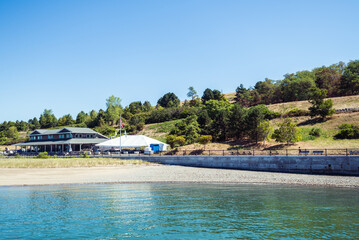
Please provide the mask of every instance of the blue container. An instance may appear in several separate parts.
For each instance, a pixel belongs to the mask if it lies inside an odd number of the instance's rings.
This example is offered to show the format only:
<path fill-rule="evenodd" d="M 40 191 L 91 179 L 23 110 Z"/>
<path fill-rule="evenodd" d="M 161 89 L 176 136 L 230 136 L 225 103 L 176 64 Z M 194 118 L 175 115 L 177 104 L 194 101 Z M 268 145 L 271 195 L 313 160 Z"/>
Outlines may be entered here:
<path fill-rule="evenodd" d="M 150 146 L 153 152 L 157 153 L 158 151 L 159 153 L 159 144 L 151 144 Z"/>

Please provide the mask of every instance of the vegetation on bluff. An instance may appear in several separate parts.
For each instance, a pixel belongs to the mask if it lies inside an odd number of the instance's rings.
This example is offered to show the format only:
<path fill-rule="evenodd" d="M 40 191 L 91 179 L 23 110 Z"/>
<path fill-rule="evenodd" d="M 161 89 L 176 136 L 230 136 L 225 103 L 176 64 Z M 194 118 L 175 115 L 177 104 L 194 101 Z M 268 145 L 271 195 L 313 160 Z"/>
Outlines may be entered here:
<path fill-rule="evenodd" d="M 246 88 L 241 84 L 237 87 L 236 92 L 232 99 L 227 99 L 225 95 L 215 89 L 205 89 L 201 98 L 193 87 L 189 87 L 187 95 L 190 99 L 180 103 L 179 99 L 175 94 L 170 92 L 159 98 L 156 106 L 152 106 L 148 101 L 143 102 L 137 101 L 131 103 L 124 108 L 121 104 L 121 99 L 112 95 L 106 101 L 106 109 L 93 110 L 88 113 L 82 111 L 78 113 L 75 120 L 69 113 L 57 119 L 51 109 L 45 109 L 39 118 L 35 117 L 27 121 L 3 122 L 0 126 L 0 144 L 9 144 L 26 140 L 25 133 L 38 128 L 53 128 L 66 126 L 85 127 L 92 128 L 101 133 L 108 136 L 113 136 L 120 125 L 120 115 L 125 129 L 129 134 L 141 132 L 147 124 L 159 123 L 163 126 L 166 136 L 162 136 L 160 140 L 167 140 L 173 147 L 198 142 L 219 141 L 225 141 L 239 139 L 246 139 L 255 143 L 267 140 L 272 136 L 278 141 L 292 142 L 297 141 L 300 137 L 284 138 L 278 132 L 283 124 L 287 122 L 286 117 L 297 118 L 309 115 L 313 118 L 317 118 L 321 121 L 325 121 L 334 113 L 332 100 L 325 97 L 333 97 L 354 95 L 359 93 L 359 59 L 346 64 L 342 62 L 328 66 L 324 66 L 308 71 L 301 71 L 289 74 L 285 74 L 283 80 L 272 80 L 267 78 L 263 81 L 257 82 L 254 87 Z M 295 108 L 285 112 L 271 110 L 275 104 L 303 100 L 311 102 L 308 109 Z M 302 128 L 303 139 L 318 138 L 315 134 L 309 135 L 309 130 Z M 273 125 L 276 129 L 275 135 L 271 134 Z M 165 125 L 170 121 L 175 123 Z M 333 137 L 337 132 L 332 134 Z"/>

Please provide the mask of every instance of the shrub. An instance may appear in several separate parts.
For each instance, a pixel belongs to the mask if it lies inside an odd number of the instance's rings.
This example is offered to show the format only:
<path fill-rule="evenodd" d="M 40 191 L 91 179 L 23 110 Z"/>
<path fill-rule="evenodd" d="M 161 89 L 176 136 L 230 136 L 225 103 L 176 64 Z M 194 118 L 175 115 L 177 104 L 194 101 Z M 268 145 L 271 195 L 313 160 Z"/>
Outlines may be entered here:
<path fill-rule="evenodd" d="M 172 148 L 173 148 L 184 145 L 185 141 L 186 141 L 184 137 L 183 136 L 169 135 L 168 135 L 166 139 L 166 141 L 171 147 Z"/>
<path fill-rule="evenodd" d="M 88 153 L 86 151 L 83 155 L 83 158 L 89 158 L 90 157 Z"/>
<path fill-rule="evenodd" d="M 312 128 L 309 133 L 310 136 L 316 137 L 320 137 L 321 135 L 321 129 L 319 128 Z"/>
<path fill-rule="evenodd" d="M 212 136 L 210 135 L 201 135 L 198 139 L 199 143 L 203 144 L 204 146 L 205 149 L 205 145 L 206 145 L 212 141 Z"/>
<path fill-rule="evenodd" d="M 305 116 L 309 115 L 309 112 L 306 110 L 295 108 L 293 109 L 292 109 L 283 115 L 286 117 L 292 117 Z"/>
<path fill-rule="evenodd" d="M 42 152 L 38 154 L 37 157 L 37 158 L 46 159 L 50 158 L 50 157 L 47 152 Z"/>
<path fill-rule="evenodd" d="M 359 130 L 358 126 L 355 126 L 351 124 L 344 123 L 339 126 L 339 131 L 334 137 L 334 139 L 358 139 L 359 137 Z"/>
<path fill-rule="evenodd" d="M 289 143 L 292 143 L 302 140 L 301 131 L 297 126 L 290 118 L 286 118 L 283 122 L 279 124 L 279 128 L 275 130 L 273 134 L 272 133 L 272 138 L 273 138 L 278 142 L 287 142 L 287 145 L 289 145 Z"/>

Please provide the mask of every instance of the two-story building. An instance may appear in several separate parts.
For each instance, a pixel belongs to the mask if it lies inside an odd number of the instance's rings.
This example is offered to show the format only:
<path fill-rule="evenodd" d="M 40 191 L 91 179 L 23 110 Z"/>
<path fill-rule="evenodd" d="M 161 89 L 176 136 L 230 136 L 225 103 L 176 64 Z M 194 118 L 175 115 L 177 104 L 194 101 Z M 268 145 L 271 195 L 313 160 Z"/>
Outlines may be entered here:
<path fill-rule="evenodd" d="M 95 145 L 109 139 L 107 137 L 93 130 L 88 128 L 69 127 L 65 127 L 61 129 L 37 129 L 29 134 L 30 140 L 23 143 L 19 143 L 15 144 L 16 147 L 20 147 L 25 152 L 43 152 L 56 153 L 77 151 L 88 150 L 92 149 Z"/>

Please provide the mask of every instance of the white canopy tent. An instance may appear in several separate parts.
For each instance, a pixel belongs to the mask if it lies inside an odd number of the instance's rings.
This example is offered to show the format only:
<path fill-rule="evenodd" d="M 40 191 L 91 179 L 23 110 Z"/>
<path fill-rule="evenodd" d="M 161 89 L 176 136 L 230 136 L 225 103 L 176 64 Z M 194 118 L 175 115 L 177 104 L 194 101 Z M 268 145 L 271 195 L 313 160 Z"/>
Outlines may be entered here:
<path fill-rule="evenodd" d="M 98 144 L 96 146 L 103 149 L 116 148 L 134 148 L 145 147 L 149 147 L 152 145 L 159 145 L 159 151 L 166 151 L 167 149 L 168 144 L 162 142 L 155 139 L 153 139 L 143 135 L 126 135 L 120 137 L 108 140 Z"/>

